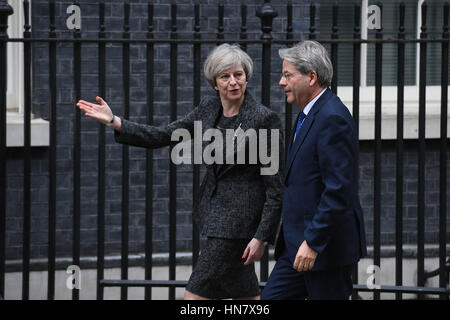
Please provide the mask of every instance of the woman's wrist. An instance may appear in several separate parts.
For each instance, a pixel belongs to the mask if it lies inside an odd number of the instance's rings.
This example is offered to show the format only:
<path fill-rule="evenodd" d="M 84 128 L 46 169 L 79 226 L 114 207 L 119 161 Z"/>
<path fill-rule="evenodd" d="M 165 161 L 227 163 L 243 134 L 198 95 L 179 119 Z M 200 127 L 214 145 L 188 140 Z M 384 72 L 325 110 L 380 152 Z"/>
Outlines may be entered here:
<path fill-rule="evenodd" d="M 264 246 L 267 246 L 268 244 L 268 242 L 266 241 L 261 240 L 261 239 L 256 238 L 254 239 L 258 240 L 258 242 Z"/>
<path fill-rule="evenodd" d="M 111 121 L 107 126 L 112 128 L 113 129 L 117 131 L 120 131 L 121 125 L 121 121 L 120 117 L 115 116 L 113 115 L 112 123 Z"/>
<path fill-rule="evenodd" d="M 113 125 L 115 118 L 114 114 L 112 114 L 112 117 L 110 121 L 104 124 L 107 126 L 110 127 Z"/>

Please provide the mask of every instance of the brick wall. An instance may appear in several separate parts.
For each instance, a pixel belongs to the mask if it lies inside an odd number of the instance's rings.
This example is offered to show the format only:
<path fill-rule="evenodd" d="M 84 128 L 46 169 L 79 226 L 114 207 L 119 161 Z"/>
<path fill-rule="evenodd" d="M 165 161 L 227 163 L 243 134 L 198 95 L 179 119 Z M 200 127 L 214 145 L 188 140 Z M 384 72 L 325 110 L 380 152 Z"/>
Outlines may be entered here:
<path fill-rule="evenodd" d="M 381 159 L 381 245 L 395 245 L 396 201 L 396 141 L 384 141 Z M 403 243 L 415 244 L 417 240 L 417 215 L 418 175 L 418 144 L 416 140 L 407 140 L 404 145 L 403 172 Z M 425 187 L 425 242 L 437 244 L 439 240 L 439 186 L 440 164 L 439 140 L 428 140 L 426 144 Z M 374 187 L 374 154 L 375 146 L 373 142 L 365 141 L 360 143 L 360 181 L 359 192 L 364 214 L 366 226 L 366 234 L 369 245 L 373 243 L 373 207 L 374 197 L 373 193 Z M 450 238 L 449 228 L 450 222 L 447 217 L 447 242 Z M 450 164 L 449 157 L 450 153 L 447 150 L 447 168 Z M 447 204 L 450 199 L 450 195 L 447 191 Z M 450 174 L 447 169 L 447 182 Z"/>

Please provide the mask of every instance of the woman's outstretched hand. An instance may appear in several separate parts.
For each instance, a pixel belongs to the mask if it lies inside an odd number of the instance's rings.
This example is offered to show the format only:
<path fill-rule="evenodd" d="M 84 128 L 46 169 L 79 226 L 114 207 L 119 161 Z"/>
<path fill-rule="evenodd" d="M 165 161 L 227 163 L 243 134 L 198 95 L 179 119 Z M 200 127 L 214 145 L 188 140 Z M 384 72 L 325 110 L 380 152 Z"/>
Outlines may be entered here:
<path fill-rule="evenodd" d="M 99 104 L 96 104 L 81 100 L 78 101 L 77 106 L 84 112 L 86 116 L 94 119 L 104 124 L 109 124 L 113 117 L 113 113 L 108 105 L 101 97 L 97 96 L 96 99 Z"/>

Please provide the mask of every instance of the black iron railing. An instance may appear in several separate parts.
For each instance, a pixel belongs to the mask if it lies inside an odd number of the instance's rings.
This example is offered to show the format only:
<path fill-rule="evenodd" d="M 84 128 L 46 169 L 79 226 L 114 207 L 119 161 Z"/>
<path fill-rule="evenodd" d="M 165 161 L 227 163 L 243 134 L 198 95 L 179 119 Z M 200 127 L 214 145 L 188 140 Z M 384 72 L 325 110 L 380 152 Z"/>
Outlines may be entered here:
<path fill-rule="evenodd" d="M 361 7 L 355 4 L 353 39 L 339 38 L 338 5 L 333 5 L 332 38 L 318 40 L 331 45 L 331 58 L 336 71 L 339 62 L 338 49 L 342 44 L 351 45 L 353 49 L 353 116 L 359 131 L 360 69 L 361 45 L 369 43 L 375 45 L 375 104 L 374 173 L 373 262 L 379 266 L 381 262 L 381 157 L 382 147 L 381 126 L 383 45 L 396 44 L 398 53 L 396 167 L 395 285 L 372 289 L 358 283 L 357 269 L 354 274 L 354 299 L 359 291 L 373 291 L 375 300 L 380 298 L 380 292 L 394 292 L 400 300 L 403 293 L 434 294 L 444 299 L 449 299 L 448 274 L 450 269 L 446 254 L 447 196 L 447 169 L 448 63 L 449 33 L 448 25 L 449 5 L 445 4 L 442 11 L 443 16 L 442 37 L 431 39 L 427 37 L 427 3 L 422 4 L 422 15 L 420 39 L 406 39 L 404 26 L 405 12 L 404 4 L 400 5 L 398 35 L 396 39 L 383 39 L 383 29 L 377 30 L 375 39 L 361 39 Z M 12 13 L 10 7 L 0 0 L 0 232 L 0 296 L 5 296 L 5 246 L 8 227 L 6 223 L 7 185 L 6 136 L 7 42 L 20 42 L 24 44 L 24 89 L 25 93 L 23 195 L 22 299 L 29 299 L 31 206 L 30 194 L 31 156 L 31 136 L 30 123 L 32 91 L 31 64 L 33 43 L 48 43 L 49 106 L 50 138 L 48 165 L 49 192 L 48 197 L 48 272 L 47 299 L 55 299 L 56 245 L 56 217 L 57 187 L 56 183 L 57 133 L 57 45 L 61 43 L 73 44 L 74 101 L 82 98 L 81 71 L 82 47 L 86 44 L 98 44 L 98 91 L 100 96 L 106 96 L 106 44 L 118 44 L 122 45 L 123 117 L 128 119 L 130 115 L 130 45 L 138 45 L 146 47 L 146 120 L 148 124 L 154 124 L 154 96 L 155 46 L 168 45 L 170 49 L 170 121 L 177 120 L 177 72 L 178 47 L 182 44 L 192 45 L 193 67 L 193 100 L 195 106 L 200 102 L 201 56 L 202 45 L 226 42 L 224 35 L 224 5 L 218 5 L 218 25 L 216 38 L 204 38 L 200 25 L 200 4 L 194 5 L 194 26 L 192 36 L 180 38 L 177 26 L 177 4 L 171 4 L 171 28 L 169 38 L 154 37 L 154 5 L 148 4 L 146 39 L 131 38 L 130 21 L 130 3 L 125 3 L 123 8 L 124 20 L 122 38 L 110 39 L 106 37 L 104 0 L 99 3 L 99 23 L 98 36 L 94 38 L 83 38 L 80 30 L 76 29 L 72 38 L 58 38 L 55 25 L 55 1 L 49 1 L 49 32 L 47 38 L 31 36 L 30 16 L 26 13 L 23 38 L 8 39 L 6 32 L 8 15 Z M 130 189 L 130 154 L 128 146 L 122 146 L 121 251 L 121 280 L 105 280 L 105 148 L 106 142 L 104 125 L 98 125 L 97 272 L 97 299 L 103 299 L 105 287 L 121 287 L 121 299 L 127 299 L 127 287 L 145 287 L 145 299 L 152 299 L 151 287 L 169 287 L 169 299 L 175 299 L 175 287 L 185 287 L 186 281 L 176 280 L 177 168 L 172 162 L 169 166 L 169 276 L 168 281 L 152 280 L 153 226 L 153 150 L 146 150 L 145 203 L 145 280 L 128 280 Z M 420 47 L 418 167 L 417 226 L 417 287 L 403 287 L 403 180 L 404 143 L 403 132 L 404 125 L 405 47 L 409 43 L 418 43 Z M 425 130 L 427 47 L 431 43 L 441 44 L 441 98 L 439 219 L 439 269 L 426 274 L 424 265 L 425 191 Z M 261 21 L 261 35 L 259 39 L 248 39 L 247 5 L 240 5 L 241 21 L 240 31 L 234 41 L 246 49 L 249 44 L 260 45 L 262 60 L 262 75 L 271 75 L 272 44 L 292 45 L 295 41 L 293 26 L 293 4 L 286 4 L 287 19 L 284 39 L 273 39 L 272 34 L 272 22 L 277 13 L 267 0 L 255 14 Z M 73 265 L 80 265 L 81 175 L 81 121 L 79 109 L 74 107 L 73 124 Z M 261 101 L 268 106 L 271 101 L 270 76 L 263 76 L 261 84 Z M 198 260 L 200 242 L 198 228 L 194 223 L 192 234 L 192 265 Z M 309 39 L 318 39 L 316 24 L 317 5 L 311 4 L 310 11 Z M 200 165 L 193 165 L 193 201 L 199 197 Z M 269 257 L 267 251 L 261 262 L 260 279 L 262 288 L 269 275 L 268 263 Z M 285 104 L 286 140 L 291 136 L 292 106 Z M 439 276 L 439 288 L 424 287 L 427 277 Z M 335 71 L 332 84 L 332 91 L 338 91 L 338 75 Z M 73 289 L 73 299 L 79 299 L 79 290 Z M 24 0 L 24 11 L 28 13 L 29 1 Z"/>

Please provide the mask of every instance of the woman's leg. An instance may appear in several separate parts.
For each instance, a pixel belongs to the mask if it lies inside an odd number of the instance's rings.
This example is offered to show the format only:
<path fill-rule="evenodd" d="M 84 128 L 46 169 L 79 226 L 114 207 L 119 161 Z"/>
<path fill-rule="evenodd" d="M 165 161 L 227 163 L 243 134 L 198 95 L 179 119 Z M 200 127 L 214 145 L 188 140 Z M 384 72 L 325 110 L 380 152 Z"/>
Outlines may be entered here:
<path fill-rule="evenodd" d="M 203 297 L 195 294 L 185 289 L 184 300 L 210 300 L 209 298 Z"/>
<path fill-rule="evenodd" d="M 247 297 L 237 298 L 233 298 L 233 300 L 260 300 L 260 296 L 258 295 L 259 296 Z"/>

